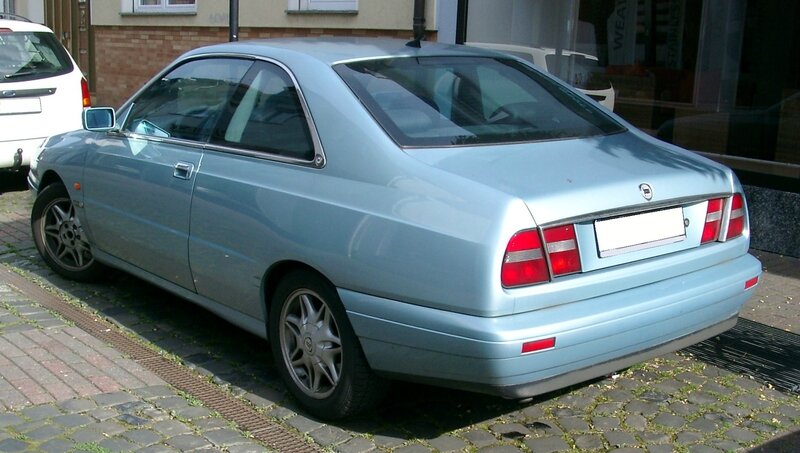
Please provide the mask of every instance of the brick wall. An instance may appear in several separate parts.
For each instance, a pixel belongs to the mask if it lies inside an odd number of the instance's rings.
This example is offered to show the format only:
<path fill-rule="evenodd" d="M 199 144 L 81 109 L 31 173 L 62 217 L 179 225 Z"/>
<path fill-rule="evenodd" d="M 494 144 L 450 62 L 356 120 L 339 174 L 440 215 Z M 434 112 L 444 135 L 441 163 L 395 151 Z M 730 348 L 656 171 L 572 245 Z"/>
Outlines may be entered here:
<path fill-rule="evenodd" d="M 95 26 L 95 80 L 93 104 L 97 106 L 109 106 L 118 107 L 141 86 L 177 56 L 191 49 L 205 45 L 226 42 L 228 38 L 228 27 L 139 27 Z M 413 33 L 409 30 L 405 31 L 332 29 L 279 29 L 241 28 L 239 34 L 240 40 L 267 38 L 306 36 L 328 37 L 333 36 L 360 36 L 393 37 L 409 40 Z M 435 40 L 435 34 L 429 34 L 428 39 Z"/>

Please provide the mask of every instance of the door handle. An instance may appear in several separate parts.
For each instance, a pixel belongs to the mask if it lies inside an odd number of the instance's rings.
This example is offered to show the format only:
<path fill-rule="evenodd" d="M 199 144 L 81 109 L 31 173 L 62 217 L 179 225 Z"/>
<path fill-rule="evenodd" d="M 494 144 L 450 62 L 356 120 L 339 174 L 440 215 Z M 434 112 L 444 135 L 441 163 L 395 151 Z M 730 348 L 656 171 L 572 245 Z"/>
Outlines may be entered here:
<path fill-rule="evenodd" d="M 179 179 L 187 180 L 191 178 L 194 170 L 194 166 L 192 163 L 182 162 L 178 162 L 175 166 L 173 176 Z"/>

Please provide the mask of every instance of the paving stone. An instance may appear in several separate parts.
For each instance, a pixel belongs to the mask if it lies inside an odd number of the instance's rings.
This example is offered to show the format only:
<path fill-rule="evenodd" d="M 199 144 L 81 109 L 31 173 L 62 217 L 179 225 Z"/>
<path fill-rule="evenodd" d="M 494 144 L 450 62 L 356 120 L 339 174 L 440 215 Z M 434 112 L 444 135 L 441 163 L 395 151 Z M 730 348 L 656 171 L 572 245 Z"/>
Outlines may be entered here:
<path fill-rule="evenodd" d="M 438 451 L 443 452 L 453 452 L 462 451 L 469 445 L 464 440 L 448 435 L 443 435 L 429 441 L 430 445 Z"/>
<path fill-rule="evenodd" d="M 502 423 L 490 426 L 491 431 L 499 435 L 504 438 L 514 440 L 524 438 L 530 433 L 529 429 L 522 425 L 517 423 Z"/>
<path fill-rule="evenodd" d="M 597 405 L 593 413 L 604 415 L 608 415 L 613 414 L 619 411 L 623 408 L 624 404 L 623 402 L 608 402 Z"/>
<path fill-rule="evenodd" d="M 478 450 L 478 453 L 522 453 L 522 450 L 518 449 L 518 448 L 506 445 L 499 446 L 492 446 L 483 448 Z"/>
<path fill-rule="evenodd" d="M 687 431 L 677 433 L 676 438 L 676 442 L 680 444 L 693 444 L 698 442 L 703 439 L 703 435 L 697 432 Z"/>
<path fill-rule="evenodd" d="M 661 413 L 653 419 L 653 422 L 660 425 L 672 428 L 678 428 L 682 427 L 686 424 L 686 420 L 679 416 L 668 413 Z"/>
<path fill-rule="evenodd" d="M 118 420 L 128 425 L 135 426 L 142 426 L 151 422 L 149 420 L 135 415 L 129 414 L 122 414 L 115 419 Z"/>
<path fill-rule="evenodd" d="M 98 404 L 89 399 L 82 398 L 78 398 L 65 401 L 58 403 L 58 407 L 65 412 L 73 413 L 80 412 L 85 412 L 96 408 Z"/>
<path fill-rule="evenodd" d="M 379 446 L 385 448 L 394 448 L 399 446 L 406 442 L 404 434 L 398 431 L 388 430 L 378 430 L 373 436 L 373 441 Z M 482 433 L 491 436 L 484 431 L 479 431 Z M 494 437 L 492 437 L 493 441 Z"/>
<path fill-rule="evenodd" d="M 0 428 L 6 428 L 6 427 L 18 425 L 25 421 L 16 414 L 8 413 L 0 413 Z"/>
<path fill-rule="evenodd" d="M 531 434 L 537 436 L 542 437 L 546 437 L 554 435 L 559 435 L 563 433 L 554 423 L 547 421 L 543 420 L 539 420 L 524 424 L 530 430 Z"/>
<path fill-rule="evenodd" d="M 688 447 L 688 449 L 690 453 L 720 453 L 720 450 L 714 447 L 705 445 L 693 445 Z"/>
<path fill-rule="evenodd" d="M 471 444 L 478 448 L 481 448 L 490 445 L 496 444 L 498 441 L 493 435 L 486 431 L 482 430 L 472 430 L 462 434 Z"/>
<path fill-rule="evenodd" d="M 754 409 L 764 409 L 770 407 L 772 404 L 768 401 L 762 400 L 758 397 L 753 395 L 742 395 L 736 399 L 736 403 Z"/>
<path fill-rule="evenodd" d="M 297 415 L 297 416 L 287 419 L 286 423 L 298 430 L 300 432 L 306 434 L 310 432 L 321 428 L 324 424 L 301 415 Z"/>
<path fill-rule="evenodd" d="M 541 407 L 537 406 L 529 406 L 522 410 L 522 414 L 525 418 L 532 419 L 536 419 L 544 417 L 544 412 Z M 800 415 L 797 416 L 800 417 Z"/>
<path fill-rule="evenodd" d="M 28 447 L 28 443 L 22 441 L 14 438 L 5 439 L 0 442 L 0 451 L 5 452 L 18 452 L 25 451 Z"/>
<path fill-rule="evenodd" d="M 254 443 L 249 443 L 245 444 L 241 444 L 232 446 L 227 449 L 228 453 L 275 453 L 262 446 Z"/>
<path fill-rule="evenodd" d="M 702 391 L 691 392 L 687 397 L 687 400 L 693 404 L 702 405 L 710 405 L 715 403 L 719 403 L 718 398 L 713 395 L 707 393 Z"/>
<path fill-rule="evenodd" d="M 737 443 L 733 441 L 729 440 L 720 440 L 718 441 L 713 441 L 712 444 L 720 450 L 727 452 L 736 451 L 741 449 L 741 446 Z"/>
<path fill-rule="evenodd" d="M 128 440 L 120 437 L 114 437 L 112 438 L 108 438 L 98 442 L 99 447 L 107 451 L 114 452 L 130 452 L 137 448 L 138 446 Z"/>
<path fill-rule="evenodd" d="M 642 438 L 642 440 L 649 444 L 660 444 L 667 443 L 671 441 L 671 436 L 665 433 L 653 432 L 642 432 L 637 435 Z"/>
<path fill-rule="evenodd" d="M 153 430 L 147 429 L 135 429 L 123 433 L 120 435 L 135 444 L 142 447 L 149 446 L 161 442 L 162 436 Z"/>
<path fill-rule="evenodd" d="M 170 438 L 165 441 L 166 444 L 181 451 L 185 451 L 194 450 L 212 445 L 207 439 L 193 434 L 182 434 Z"/>
<path fill-rule="evenodd" d="M 371 442 L 367 439 L 360 437 L 356 437 L 342 444 L 335 447 L 335 451 L 339 453 L 365 453 L 370 452 L 376 450 L 376 446 Z"/>
<path fill-rule="evenodd" d="M 174 411 L 177 417 L 191 421 L 204 418 L 211 416 L 211 411 L 206 408 L 197 406 L 190 406 L 185 408 Z"/>
<path fill-rule="evenodd" d="M 78 444 L 97 442 L 106 438 L 103 434 L 95 429 L 91 426 L 86 426 L 88 427 L 80 428 L 67 436 L 71 439 Z"/>
<path fill-rule="evenodd" d="M 526 439 L 524 444 L 534 452 L 539 453 L 550 453 L 570 450 L 569 445 L 564 440 L 559 437 L 545 437 L 547 438 L 530 439 Z"/>
<path fill-rule="evenodd" d="M 696 420 L 689 424 L 689 427 L 700 432 L 709 434 L 715 432 L 721 426 L 717 421 L 701 418 Z"/>
<path fill-rule="evenodd" d="M 155 423 L 152 427 L 153 429 L 166 437 L 171 437 L 179 435 L 184 434 L 190 433 L 192 431 L 186 425 L 176 420 L 165 420 Z"/>
<path fill-rule="evenodd" d="M 431 449 L 422 445 L 418 444 L 414 444 L 395 449 L 393 453 L 431 453 Z"/>
<path fill-rule="evenodd" d="M 118 392 L 103 393 L 92 396 L 92 399 L 96 402 L 98 406 L 104 407 L 115 406 L 125 403 L 131 402 L 135 400 L 134 396 L 125 392 L 120 391 Z"/>
<path fill-rule="evenodd" d="M 54 405 L 46 404 L 47 405 L 36 406 L 23 409 L 19 412 L 22 416 L 32 421 L 47 419 L 62 414 L 58 407 Z"/>
<path fill-rule="evenodd" d="M 655 414 L 659 412 L 660 408 L 657 404 L 649 402 L 643 401 L 633 401 L 625 406 L 626 411 L 636 414 L 640 414 L 646 416 L 650 416 Z"/>
<path fill-rule="evenodd" d="M 668 445 L 649 445 L 648 444 L 647 449 L 649 453 L 672 453 L 674 452 L 674 448 L 672 446 Z"/>
<path fill-rule="evenodd" d="M 336 427 L 326 425 L 309 433 L 310 436 L 318 443 L 323 446 L 329 446 L 339 444 L 351 438 L 344 430 Z"/>
<path fill-rule="evenodd" d="M 743 443 L 747 443 L 751 442 L 759 436 L 748 430 L 742 428 L 736 427 L 732 427 L 724 433 L 729 438 L 737 442 Z"/>
<path fill-rule="evenodd" d="M 631 429 L 635 431 L 644 431 L 647 427 L 647 422 L 646 418 L 640 415 L 636 414 L 631 414 L 633 415 L 628 415 L 625 419 L 625 425 Z"/>
<path fill-rule="evenodd" d="M 167 385 L 157 385 L 155 386 L 150 386 L 131 390 L 131 393 L 140 397 L 147 400 L 166 397 L 175 395 L 175 391 L 171 387 Z"/>
<path fill-rule="evenodd" d="M 631 434 L 627 432 L 621 431 L 608 431 L 603 434 L 611 447 L 616 447 L 633 446 L 638 444 L 636 438 Z"/>
<path fill-rule="evenodd" d="M 137 450 L 136 449 L 136 453 L 178 453 L 178 450 L 168 446 L 159 444 L 160 445 L 154 445 Z"/>
<path fill-rule="evenodd" d="M 737 406 L 733 404 L 727 404 L 722 406 L 722 408 L 725 412 L 733 417 L 738 417 L 736 418 L 743 417 L 749 415 L 750 411 L 742 407 Z"/>
<path fill-rule="evenodd" d="M 584 432 L 590 430 L 589 425 L 586 421 L 581 418 L 577 417 L 562 417 L 558 419 L 558 422 L 562 428 L 566 431 L 573 432 Z"/>
<path fill-rule="evenodd" d="M 610 449 L 609 453 L 642 453 L 642 449 L 627 447 L 623 448 Z"/>
<path fill-rule="evenodd" d="M 594 417 L 591 424 L 595 430 L 601 431 L 605 432 L 611 429 L 618 428 L 621 424 L 619 419 L 615 417 Z"/>
<path fill-rule="evenodd" d="M 203 435 L 211 442 L 215 445 L 222 447 L 226 447 L 234 444 L 242 443 L 247 440 L 241 432 L 228 428 L 223 428 L 221 429 L 216 429 L 204 432 Z"/>
<path fill-rule="evenodd" d="M 66 453 L 74 451 L 75 444 L 69 441 L 59 438 L 55 438 L 47 441 L 37 446 L 37 450 L 41 453 Z"/>
<path fill-rule="evenodd" d="M 26 438 L 32 441 L 36 442 L 40 442 L 48 440 L 59 436 L 63 431 L 60 427 L 51 425 L 46 425 L 41 427 L 34 430 L 30 431 L 25 434 Z"/>
<path fill-rule="evenodd" d="M 54 417 L 52 420 L 53 423 L 65 428 L 75 428 L 75 427 L 87 425 L 94 422 L 92 418 L 85 415 L 79 414 L 66 414 Z"/>
<path fill-rule="evenodd" d="M 109 408 L 99 407 L 88 412 L 88 415 L 96 419 L 96 420 L 103 421 L 119 416 L 118 412 L 114 410 Z"/>
<path fill-rule="evenodd" d="M 575 445 L 581 450 L 590 450 L 599 449 L 603 448 L 603 437 L 599 435 L 595 434 L 585 434 L 583 435 L 579 435 L 574 438 Z"/>

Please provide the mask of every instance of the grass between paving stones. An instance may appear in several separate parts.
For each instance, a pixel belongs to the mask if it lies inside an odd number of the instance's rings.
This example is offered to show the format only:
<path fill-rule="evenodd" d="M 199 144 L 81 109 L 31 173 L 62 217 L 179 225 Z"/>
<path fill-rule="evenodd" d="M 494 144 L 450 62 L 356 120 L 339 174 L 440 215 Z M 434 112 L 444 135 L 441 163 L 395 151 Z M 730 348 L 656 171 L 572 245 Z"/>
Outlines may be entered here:
<path fill-rule="evenodd" d="M 91 443 L 86 443 L 80 444 L 74 447 L 73 451 L 77 452 L 96 453 L 111 453 L 112 451 L 93 442 Z"/>

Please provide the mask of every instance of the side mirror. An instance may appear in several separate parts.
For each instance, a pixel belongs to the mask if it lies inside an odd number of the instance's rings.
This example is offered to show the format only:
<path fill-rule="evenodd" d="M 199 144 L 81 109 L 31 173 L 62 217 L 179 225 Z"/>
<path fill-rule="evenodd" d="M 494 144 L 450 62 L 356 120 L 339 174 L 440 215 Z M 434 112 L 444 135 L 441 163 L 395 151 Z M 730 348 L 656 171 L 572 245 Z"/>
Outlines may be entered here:
<path fill-rule="evenodd" d="M 99 132 L 108 131 L 114 128 L 116 122 L 115 109 L 108 107 L 96 107 L 83 110 L 83 126 L 86 130 Z"/>

